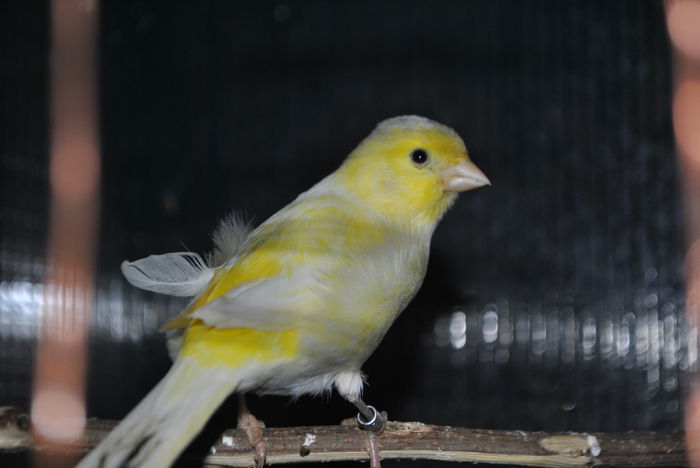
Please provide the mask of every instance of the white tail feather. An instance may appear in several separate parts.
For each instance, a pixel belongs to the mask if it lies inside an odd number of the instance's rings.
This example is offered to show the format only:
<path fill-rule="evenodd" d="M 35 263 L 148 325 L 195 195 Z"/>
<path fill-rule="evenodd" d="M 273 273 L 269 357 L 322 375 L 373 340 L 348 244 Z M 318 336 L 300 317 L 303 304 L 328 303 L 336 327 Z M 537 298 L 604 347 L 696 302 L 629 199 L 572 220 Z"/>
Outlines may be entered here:
<path fill-rule="evenodd" d="M 203 427 L 212 414 L 237 385 L 235 371 L 219 368 L 205 368 L 187 358 L 177 360 L 166 376 L 95 449 L 93 449 L 75 468 L 97 468 L 135 467 L 160 468 L 169 467 Z"/>
<path fill-rule="evenodd" d="M 176 252 L 159 255 L 153 255 L 132 262 L 124 261 L 121 265 L 122 272 L 129 283 L 138 288 L 164 294 L 176 296 L 193 296 L 203 289 L 213 276 L 214 270 L 208 267 L 198 254 L 187 252 Z"/>

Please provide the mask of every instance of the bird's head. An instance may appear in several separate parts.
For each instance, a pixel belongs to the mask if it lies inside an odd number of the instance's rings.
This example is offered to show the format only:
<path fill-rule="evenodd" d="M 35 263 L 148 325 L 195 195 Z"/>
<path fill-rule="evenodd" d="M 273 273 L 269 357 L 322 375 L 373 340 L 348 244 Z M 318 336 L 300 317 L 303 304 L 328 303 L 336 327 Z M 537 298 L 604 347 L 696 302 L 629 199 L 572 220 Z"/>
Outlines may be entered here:
<path fill-rule="evenodd" d="M 423 117 L 415 116 L 400 116 L 381 121 L 371 134 L 350 154 L 337 173 L 345 187 L 383 214 L 393 219 L 424 223 L 435 224 L 456 199 L 458 193 L 489 184 L 488 178 L 470 161 L 463 141 L 455 131 L 448 127 Z"/>

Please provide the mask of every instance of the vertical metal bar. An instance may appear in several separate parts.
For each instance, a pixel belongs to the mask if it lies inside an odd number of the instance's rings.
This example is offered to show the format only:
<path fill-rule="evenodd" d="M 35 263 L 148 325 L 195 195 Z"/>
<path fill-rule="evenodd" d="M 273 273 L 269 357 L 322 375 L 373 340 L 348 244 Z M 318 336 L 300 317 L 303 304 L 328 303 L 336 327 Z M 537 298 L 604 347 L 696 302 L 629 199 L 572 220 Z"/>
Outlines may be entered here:
<path fill-rule="evenodd" d="M 673 46 L 674 74 L 673 115 L 673 124 L 682 175 L 684 194 L 684 211 L 688 249 L 686 255 L 686 274 L 687 288 L 686 309 L 690 325 L 688 341 L 689 362 L 692 368 L 697 365 L 697 327 L 700 317 L 700 2 L 684 0 L 666 0 L 665 5 L 667 26 Z M 689 457 L 691 466 L 700 467 L 700 386 L 691 384 L 691 390 L 686 407 L 686 433 Z"/>
<path fill-rule="evenodd" d="M 99 152 L 96 57 L 97 45 L 97 3 L 93 0 L 51 0 L 50 110 L 51 114 L 50 175 L 50 225 L 42 318 L 35 366 L 32 405 L 32 421 L 35 435 L 40 443 L 56 445 L 70 444 L 81 437 L 85 420 L 85 397 L 86 341 L 94 292 L 94 271 L 99 205 Z M 48 460 L 40 456 L 36 459 L 39 466 L 72 465 L 76 460 Z"/>

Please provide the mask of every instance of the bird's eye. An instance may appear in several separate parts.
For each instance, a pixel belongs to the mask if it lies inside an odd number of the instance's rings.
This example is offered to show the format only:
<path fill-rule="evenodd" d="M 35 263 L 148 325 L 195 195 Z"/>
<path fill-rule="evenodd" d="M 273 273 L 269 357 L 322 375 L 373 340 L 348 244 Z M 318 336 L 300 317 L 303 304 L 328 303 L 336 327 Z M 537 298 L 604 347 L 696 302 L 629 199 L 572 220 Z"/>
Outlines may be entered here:
<path fill-rule="evenodd" d="M 428 154 L 426 150 L 422 149 L 419 148 L 412 151 L 410 155 L 411 159 L 414 163 L 419 164 L 421 165 L 426 163 L 428 160 Z"/>

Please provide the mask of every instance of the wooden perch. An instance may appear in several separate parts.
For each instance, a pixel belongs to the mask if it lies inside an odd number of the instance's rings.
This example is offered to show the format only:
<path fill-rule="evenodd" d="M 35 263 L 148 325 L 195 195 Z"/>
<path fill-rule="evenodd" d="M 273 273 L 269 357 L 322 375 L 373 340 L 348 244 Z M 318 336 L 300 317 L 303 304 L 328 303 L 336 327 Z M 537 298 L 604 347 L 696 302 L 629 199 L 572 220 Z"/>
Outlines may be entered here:
<path fill-rule="evenodd" d="M 385 431 L 377 438 L 383 459 L 426 459 L 459 462 L 474 462 L 548 467 L 593 466 L 687 466 L 687 457 L 683 431 L 607 433 L 554 433 L 484 430 L 428 425 L 415 422 L 388 422 Z M 369 458 L 367 450 L 368 434 L 351 425 L 281 428 L 264 428 L 263 433 L 267 447 L 267 464 L 352 460 L 365 461 Z M 243 430 L 226 430 L 212 448 L 204 461 L 205 467 L 224 466 L 248 467 L 253 465 L 253 451 Z M 51 449 L 33 443 L 28 431 L 28 417 L 15 408 L 0 408 L 0 452 L 24 450 L 46 451 Z M 102 440 L 117 423 L 113 421 L 89 420 L 81 443 L 62 451 L 85 452 Z"/>

